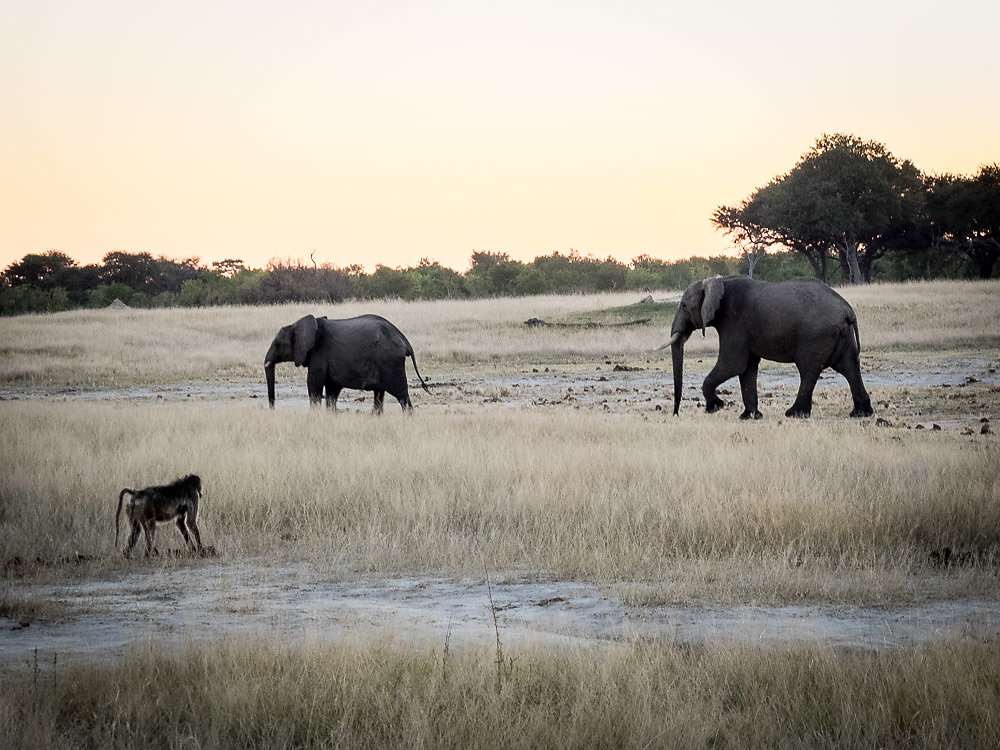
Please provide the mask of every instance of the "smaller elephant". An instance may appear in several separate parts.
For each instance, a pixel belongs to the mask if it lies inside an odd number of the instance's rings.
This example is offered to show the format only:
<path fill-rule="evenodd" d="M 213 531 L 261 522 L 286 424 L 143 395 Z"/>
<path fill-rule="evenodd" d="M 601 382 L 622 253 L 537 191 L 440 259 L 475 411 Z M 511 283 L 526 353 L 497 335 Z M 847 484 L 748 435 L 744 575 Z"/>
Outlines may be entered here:
<path fill-rule="evenodd" d="M 276 363 L 293 361 L 297 367 L 307 367 L 307 387 L 311 405 L 318 405 L 322 400 L 325 388 L 327 406 L 336 411 L 336 403 L 342 388 L 374 391 L 374 413 L 382 414 L 385 392 L 395 397 L 405 411 L 412 411 L 406 376 L 406 357 L 410 357 L 421 386 L 430 393 L 418 370 L 413 349 L 404 335 L 391 322 L 377 315 L 364 315 L 352 318 L 334 320 L 308 315 L 279 330 L 266 354 L 264 364 L 270 408 L 274 408 L 275 396 L 274 384 Z"/>
<path fill-rule="evenodd" d="M 766 282 L 742 276 L 710 278 L 691 284 L 683 295 L 671 326 L 671 339 L 659 349 L 671 347 L 674 381 L 674 415 L 678 413 L 681 398 L 684 344 L 696 328 L 716 327 L 719 338 L 719 359 L 704 380 L 703 389 L 707 411 L 712 413 L 725 405 L 716 393 L 716 388 L 731 377 L 739 376 L 744 408 L 741 419 L 759 419 L 757 384 L 758 367 L 761 359 L 795 363 L 800 375 L 800 384 L 795 402 L 785 413 L 787 417 L 807 417 L 811 414 L 813 392 L 821 372 L 829 367 L 843 375 L 849 383 L 853 400 L 852 417 L 867 417 L 873 414 L 870 399 L 863 383 L 860 367 L 860 341 L 856 315 L 850 304 L 826 284 L 816 279 L 795 279 L 783 282 Z"/>

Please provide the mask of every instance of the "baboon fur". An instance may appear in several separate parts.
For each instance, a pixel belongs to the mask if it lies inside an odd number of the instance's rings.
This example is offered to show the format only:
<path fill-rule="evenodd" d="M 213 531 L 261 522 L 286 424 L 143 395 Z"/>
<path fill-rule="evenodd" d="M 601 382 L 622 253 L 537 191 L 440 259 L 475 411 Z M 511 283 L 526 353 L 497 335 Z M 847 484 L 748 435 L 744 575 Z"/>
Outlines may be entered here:
<path fill-rule="evenodd" d="M 120 492 L 115 521 L 115 546 L 118 547 L 120 517 L 125 496 L 131 496 L 125 508 L 127 518 L 131 525 L 131 532 L 124 555 L 129 558 L 141 530 L 145 533 L 146 557 L 152 554 L 156 523 L 174 521 L 191 551 L 200 551 L 202 547 L 197 521 L 198 507 L 202 492 L 201 479 L 196 475 L 188 475 L 166 485 L 149 487 L 139 490 L 125 488 Z M 194 542 L 189 538 L 188 529 L 194 534 Z"/>

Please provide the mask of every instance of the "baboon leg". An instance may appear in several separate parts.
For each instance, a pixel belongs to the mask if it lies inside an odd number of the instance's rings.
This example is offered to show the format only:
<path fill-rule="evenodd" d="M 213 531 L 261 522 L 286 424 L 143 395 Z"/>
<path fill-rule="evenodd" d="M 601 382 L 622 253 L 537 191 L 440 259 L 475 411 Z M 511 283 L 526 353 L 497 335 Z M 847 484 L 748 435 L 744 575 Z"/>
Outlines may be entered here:
<path fill-rule="evenodd" d="M 143 531 L 145 532 L 146 550 L 146 557 L 152 556 L 153 544 L 155 533 L 155 522 L 152 523 L 143 524 Z"/>
<path fill-rule="evenodd" d="M 197 515 L 198 513 L 197 504 L 194 504 L 189 510 L 186 517 L 187 527 L 190 529 L 194 536 L 196 541 L 196 550 L 202 550 L 202 544 L 199 529 L 197 523 Z"/>
<path fill-rule="evenodd" d="M 132 522 L 132 528 L 124 554 L 125 557 L 131 557 L 132 550 L 137 542 L 141 527 L 138 522 Z"/>
<path fill-rule="evenodd" d="M 185 521 L 185 516 L 182 514 L 176 518 L 176 524 L 184 539 L 186 544 L 191 550 L 195 550 L 196 548 L 189 536 Z"/>
<path fill-rule="evenodd" d="M 188 526 L 193 534 L 196 542 L 196 549 L 201 551 L 202 547 L 202 543 L 200 537 L 200 533 L 194 517 L 193 516 L 188 519 Z"/>

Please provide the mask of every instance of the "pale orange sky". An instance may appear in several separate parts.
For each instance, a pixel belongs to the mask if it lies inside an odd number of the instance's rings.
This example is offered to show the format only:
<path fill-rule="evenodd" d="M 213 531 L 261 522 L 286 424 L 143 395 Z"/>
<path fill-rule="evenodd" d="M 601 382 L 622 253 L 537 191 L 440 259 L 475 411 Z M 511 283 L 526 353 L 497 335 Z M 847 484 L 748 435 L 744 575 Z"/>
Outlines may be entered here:
<path fill-rule="evenodd" d="M 309 258 L 338 265 L 415 265 L 423 256 L 464 271 L 473 250 L 505 251 L 522 261 L 558 250 L 629 260 L 643 252 L 666 259 L 725 252 L 730 243 L 709 224 L 715 206 L 734 203 L 792 165 L 822 132 L 847 132 L 878 141 L 927 172 L 973 173 L 981 163 L 1000 161 L 1000 57 L 995 53 L 1000 4 L 978 0 L 809 3 L 720 1 L 674 10 L 660 0 L 645 2 L 353 2 L 34 0 L 5 4 L 0 38 L 0 268 L 30 252 L 59 249 L 80 262 L 95 262 L 112 249 L 210 261 L 236 257 L 255 267 L 274 257 Z"/>

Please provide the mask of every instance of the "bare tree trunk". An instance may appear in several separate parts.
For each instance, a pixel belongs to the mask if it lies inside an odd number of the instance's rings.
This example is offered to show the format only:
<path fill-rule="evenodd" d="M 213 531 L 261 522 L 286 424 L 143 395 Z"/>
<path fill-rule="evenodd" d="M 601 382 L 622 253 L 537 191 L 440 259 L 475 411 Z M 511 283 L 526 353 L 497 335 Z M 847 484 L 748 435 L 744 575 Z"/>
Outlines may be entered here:
<path fill-rule="evenodd" d="M 825 283 L 827 282 L 826 253 L 821 250 L 818 251 L 805 245 L 790 245 L 792 249 L 806 257 L 813 269 L 814 275 Z"/>
<path fill-rule="evenodd" d="M 858 258 L 858 243 L 846 237 L 844 237 L 838 248 L 842 258 L 842 264 L 846 267 L 847 276 L 846 281 L 853 285 L 859 285 L 864 283 L 864 277 L 861 270 Z"/>

